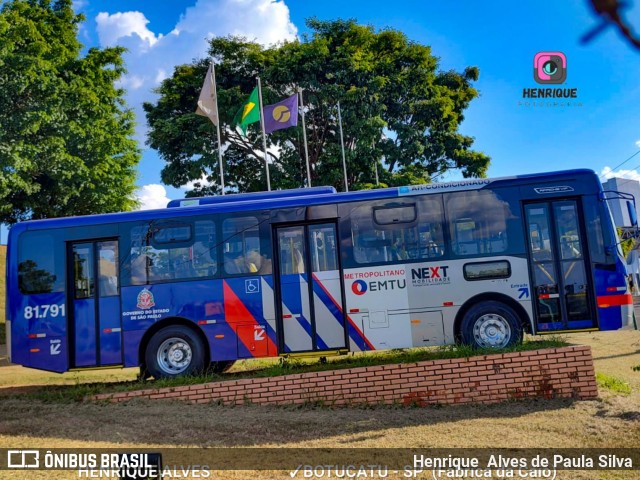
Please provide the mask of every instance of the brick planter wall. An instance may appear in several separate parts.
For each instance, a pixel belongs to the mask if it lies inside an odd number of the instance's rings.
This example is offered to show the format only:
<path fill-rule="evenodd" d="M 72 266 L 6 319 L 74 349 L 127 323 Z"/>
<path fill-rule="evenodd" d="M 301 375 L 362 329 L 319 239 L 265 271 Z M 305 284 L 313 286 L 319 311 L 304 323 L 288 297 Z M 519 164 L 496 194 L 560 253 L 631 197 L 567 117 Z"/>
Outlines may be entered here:
<path fill-rule="evenodd" d="M 374 404 L 399 404 L 425 406 L 432 404 L 492 403 L 523 398 L 566 398 L 585 399 L 598 397 L 590 346 L 572 346 L 560 348 L 452 359 L 364 367 L 263 378 L 232 380 L 195 385 L 144 390 L 91 396 L 91 400 L 121 402 L 135 398 L 184 400 L 194 403 L 217 402 L 226 405 L 249 404 L 293 404 L 320 403 L 325 405 Z"/>

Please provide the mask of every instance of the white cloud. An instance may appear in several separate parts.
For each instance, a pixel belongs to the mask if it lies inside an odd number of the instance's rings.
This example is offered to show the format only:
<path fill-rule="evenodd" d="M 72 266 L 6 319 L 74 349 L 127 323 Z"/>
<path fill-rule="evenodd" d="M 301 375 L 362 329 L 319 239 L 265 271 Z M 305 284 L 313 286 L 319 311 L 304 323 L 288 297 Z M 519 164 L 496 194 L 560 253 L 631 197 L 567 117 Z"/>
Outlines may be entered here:
<path fill-rule="evenodd" d="M 207 38 L 217 35 L 239 35 L 266 45 L 272 44 L 285 39 L 294 39 L 297 33 L 297 28 L 290 22 L 289 10 L 284 1 L 262 0 L 200 0 L 192 7 L 188 8 L 172 33 L 179 36 L 192 34 L 199 35 L 205 34 Z"/>
<path fill-rule="evenodd" d="M 169 75 L 167 73 L 164 69 L 160 68 L 158 71 L 154 81 L 157 84 L 161 83 L 164 79 L 168 78 Z"/>
<path fill-rule="evenodd" d="M 120 45 L 128 49 L 124 56 L 128 72 L 119 85 L 127 89 L 126 100 L 136 114 L 138 126 L 137 136 L 140 143 L 145 144 L 146 121 L 142 107 L 143 102 L 153 102 L 158 96 L 152 91 L 165 78 L 172 75 L 174 67 L 181 64 L 189 63 L 194 59 L 207 57 L 208 40 L 214 36 L 240 35 L 265 45 L 296 38 L 297 29 L 290 19 L 289 9 L 283 0 L 197 0 L 194 6 L 187 8 L 176 23 L 172 31 L 165 35 L 151 31 L 146 27 L 149 22 L 143 13 L 137 11 L 109 13 L 101 12 L 95 19 L 101 47 Z"/>
<path fill-rule="evenodd" d="M 615 177 L 618 178 L 623 178 L 635 180 L 640 182 L 640 173 L 636 170 L 622 170 L 612 171 L 611 167 L 605 166 L 601 172 L 601 177 L 607 180 Z"/>
<path fill-rule="evenodd" d="M 72 9 L 77 13 L 84 9 L 87 5 L 88 4 L 88 0 L 73 0 L 72 3 Z"/>
<path fill-rule="evenodd" d="M 101 46 L 110 47 L 117 45 L 119 40 L 128 37 L 136 36 L 149 46 L 153 46 L 161 37 L 156 35 L 146 27 L 149 22 L 142 12 L 134 11 L 128 12 L 120 12 L 112 14 L 101 12 L 96 16 L 97 31 Z"/>
<path fill-rule="evenodd" d="M 126 89 L 127 91 L 132 90 L 136 90 L 142 87 L 145 83 L 145 79 L 137 75 L 127 75 L 121 79 L 118 83 L 117 87 Z"/>
<path fill-rule="evenodd" d="M 640 140 L 637 140 L 635 143 L 636 147 L 640 148 Z"/>
<path fill-rule="evenodd" d="M 143 186 L 136 191 L 135 195 L 140 203 L 140 210 L 161 209 L 165 208 L 170 200 L 167 196 L 166 190 L 164 186 L 159 184 L 149 184 Z"/>

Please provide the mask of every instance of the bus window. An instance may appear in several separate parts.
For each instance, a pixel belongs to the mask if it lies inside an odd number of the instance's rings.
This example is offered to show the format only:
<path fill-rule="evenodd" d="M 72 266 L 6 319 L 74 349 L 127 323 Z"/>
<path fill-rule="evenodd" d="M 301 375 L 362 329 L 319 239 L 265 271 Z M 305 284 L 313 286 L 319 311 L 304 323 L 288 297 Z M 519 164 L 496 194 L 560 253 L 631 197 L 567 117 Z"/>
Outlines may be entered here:
<path fill-rule="evenodd" d="M 475 247 L 474 236 L 474 231 L 476 228 L 475 222 L 469 218 L 462 218 L 454 221 L 454 229 L 455 233 L 454 237 L 457 241 L 457 245 L 454 247 L 454 251 L 459 252 L 461 245 L 468 245 L 464 253 L 475 254 L 479 253 Z"/>
<path fill-rule="evenodd" d="M 261 254 L 259 231 L 259 222 L 255 216 L 245 217 L 229 218 L 223 221 L 222 231 L 223 233 L 223 251 L 224 267 L 225 273 L 230 275 L 256 273 L 266 273 L 267 259 Z"/>
<path fill-rule="evenodd" d="M 186 280 L 196 278 L 213 276 L 217 273 L 215 223 L 209 220 L 203 220 L 192 223 L 171 223 L 150 225 L 140 225 L 132 228 L 131 233 L 130 267 L 131 283 L 136 285 L 173 280 Z"/>
<path fill-rule="evenodd" d="M 596 263 L 606 263 L 608 260 L 605 251 L 605 241 L 603 235 L 603 223 L 599 212 L 600 206 L 599 202 L 595 196 L 584 196 L 583 203 L 584 213 L 587 226 L 586 230 L 589 246 L 591 260 Z"/>
<path fill-rule="evenodd" d="M 179 224 L 167 223 L 166 225 L 160 224 L 152 226 L 152 242 L 158 245 L 186 242 L 190 241 L 192 237 L 191 224 Z"/>
<path fill-rule="evenodd" d="M 18 285 L 21 292 L 25 294 L 60 292 L 64 290 L 64 268 L 63 259 L 56 255 L 57 250 L 54 235 L 49 233 L 31 232 L 26 232 L 21 235 L 19 245 L 18 276 Z"/>
<path fill-rule="evenodd" d="M 507 226 L 507 220 L 513 217 L 510 210 L 508 203 L 499 198 L 495 192 L 489 191 L 470 191 L 466 192 L 457 192 L 446 195 L 446 208 L 452 240 L 452 249 L 454 254 L 462 256 L 502 253 L 508 249 Z"/>
<path fill-rule="evenodd" d="M 560 242 L 560 251 L 562 260 L 571 259 L 577 259 L 582 257 L 582 249 L 578 231 L 577 216 L 574 205 L 570 204 L 566 205 L 560 204 L 555 206 L 556 223 L 556 227 L 558 231 Z"/>
<path fill-rule="evenodd" d="M 553 259 L 553 255 L 551 249 L 549 229 L 548 214 L 544 207 L 528 207 L 530 240 L 530 246 L 533 258 L 537 262 L 549 261 Z"/>
<path fill-rule="evenodd" d="M 399 262 L 442 257 L 445 253 L 442 223 L 442 206 L 440 195 L 417 199 L 416 203 L 404 204 L 377 202 L 362 203 L 351 211 L 351 227 L 355 261 L 359 264 Z"/>
<path fill-rule="evenodd" d="M 375 223 L 380 226 L 399 224 L 409 224 L 415 222 L 417 216 L 415 203 L 411 204 L 404 204 L 398 205 L 392 204 L 387 206 L 373 207 L 373 215 Z"/>
<path fill-rule="evenodd" d="M 292 274 L 305 273 L 307 270 L 304 253 L 305 249 L 304 240 L 305 236 L 303 227 L 291 227 L 279 229 L 278 234 L 278 239 L 280 263 L 280 271 L 281 275 L 288 275 Z"/>
<path fill-rule="evenodd" d="M 74 270 L 75 298 L 78 299 L 91 298 L 95 296 L 94 287 L 94 278 L 93 269 L 94 263 L 93 258 L 93 246 L 89 243 L 84 244 L 78 244 L 73 246 Z"/>
<path fill-rule="evenodd" d="M 214 276 L 218 271 L 216 234 L 214 222 L 210 221 L 195 221 L 195 241 L 191 250 L 192 261 L 192 265 L 197 276 L 201 277 L 208 276 Z"/>
<path fill-rule="evenodd" d="M 531 223 L 529 230 L 530 230 L 530 235 L 531 249 L 533 253 L 538 252 L 543 249 L 542 235 L 540 227 L 537 223 Z"/>
<path fill-rule="evenodd" d="M 331 271 L 337 269 L 337 240 L 335 237 L 335 230 L 333 225 L 318 225 L 310 227 L 310 246 L 312 267 L 314 272 Z"/>
<path fill-rule="evenodd" d="M 98 251 L 99 291 L 100 297 L 112 296 L 118 294 L 118 281 L 117 268 L 118 262 L 117 241 L 112 241 L 98 242 Z"/>

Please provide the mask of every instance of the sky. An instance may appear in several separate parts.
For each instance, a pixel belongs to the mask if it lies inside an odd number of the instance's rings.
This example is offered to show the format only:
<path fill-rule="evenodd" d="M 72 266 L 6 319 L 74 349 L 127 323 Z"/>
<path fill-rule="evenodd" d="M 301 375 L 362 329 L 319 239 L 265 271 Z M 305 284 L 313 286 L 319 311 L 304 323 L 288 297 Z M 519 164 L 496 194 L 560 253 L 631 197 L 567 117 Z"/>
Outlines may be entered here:
<path fill-rule="evenodd" d="M 125 55 L 128 72 L 121 84 L 127 91 L 126 100 L 138 117 L 137 137 L 143 149 L 137 185 L 142 208 L 163 208 L 169 199 L 182 198 L 186 190 L 161 185 L 160 173 L 164 163 L 157 153 L 144 145 L 147 128 L 141 104 L 158 99 L 153 89 L 172 73 L 174 67 L 206 56 L 207 39 L 213 36 L 241 35 L 267 45 L 283 40 L 299 39 L 306 32 L 305 19 L 315 17 L 325 20 L 350 18 L 378 29 L 391 28 L 404 32 L 410 40 L 429 46 L 439 59 L 440 69 L 461 71 L 468 66 L 478 66 L 481 75 L 475 86 L 480 93 L 467 110 L 459 131 L 475 138 L 474 148 L 490 156 L 489 178 L 574 168 L 590 168 L 601 174 L 603 180 L 613 175 L 640 180 L 640 154 L 627 160 L 640 150 L 640 122 L 637 117 L 640 104 L 640 50 L 635 49 L 611 26 L 587 45 L 580 44 L 580 37 L 600 22 L 587 0 L 498 0 L 481 2 L 470 0 L 443 2 L 431 0 L 400 0 L 394 1 L 364 0 L 162 0 L 75 0 L 73 7 L 87 17 L 80 29 L 80 40 L 86 47 L 122 45 L 129 50 Z M 523 89 L 541 87 L 533 79 L 533 63 L 536 52 L 563 52 L 567 59 L 567 78 L 558 88 L 577 88 L 577 99 L 570 105 L 548 106 L 546 101 L 522 99 Z M 635 0 L 625 14 L 640 36 L 640 1 Z M 460 172 L 452 171 L 437 180 L 449 181 L 461 178 Z"/>

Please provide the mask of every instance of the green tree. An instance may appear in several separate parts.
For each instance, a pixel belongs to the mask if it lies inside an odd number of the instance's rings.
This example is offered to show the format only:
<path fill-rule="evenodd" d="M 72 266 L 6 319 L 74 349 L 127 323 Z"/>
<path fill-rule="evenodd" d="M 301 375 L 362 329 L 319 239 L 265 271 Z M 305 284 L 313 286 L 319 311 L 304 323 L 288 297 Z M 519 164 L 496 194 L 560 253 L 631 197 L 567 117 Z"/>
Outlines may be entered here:
<path fill-rule="evenodd" d="M 359 25 L 354 20 L 320 21 L 312 18 L 307 23 L 312 33 L 298 41 L 267 47 L 238 37 L 212 38 L 209 54 L 216 60 L 219 110 L 222 126 L 226 183 L 240 191 L 265 190 L 262 150 L 259 128 L 250 127 L 248 139 L 240 136 L 232 126 L 233 115 L 254 87 L 257 75 L 262 79 L 264 104 L 274 103 L 303 87 L 312 179 L 313 185 L 326 184 L 343 190 L 343 173 L 337 115 L 337 102 L 341 107 L 349 183 L 352 188 L 371 188 L 375 175 L 374 170 L 377 164 L 382 182 L 387 185 L 424 183 L 450 169 L 459 169 L 466 178 L 485 176 L 490 158 L 472 149 L 473 139 L 458 132 L 464 111 L 478 94 L 472 85 L 478 78 L 478 68 L 470 67 L 461 72 L 441 71 L 430 47 L 409 41 L 403 33 L 389 29 L 376 32 L 372 27 Z M 158 89 L 160 96 L 155 104 L 148 103 L 144 106 L 151 129 L 147 143 L 157 150 L 167 163 L 162 172 L 163 182 L 175 186 L 205 177 L 217 185 L 217 157 L 212 125 L 209 120 L 193 113 L 207 67 L 208 59 L 177 67 L 172 77 L 165 80 Z M 299 127 L 280 130 L 268 136 L 270 148 L 272 185 L 282 188 L 302 186 L 306 177 L 302 128 L 299 122 Z M 214 193 L 217 189 L 201 182 L 191 194 Z"/>
<path fill-rule="evenodd" d="M 124 92 L 114 86 L 124 72 L 121 48 L 91 49 L 82 57 L 82 46 L 77 39 L 78 25 L 85 19 L 72 11 L 71 0 L 10 0 L 2 4 L 0 15 L 0 145 L 0 222 L 10 223 L 29 218 L 40 218 L 127 210 L 134 206 L 135 169 L 141 155 L 134 139 L 134 117 L 123 101 Z"/>

